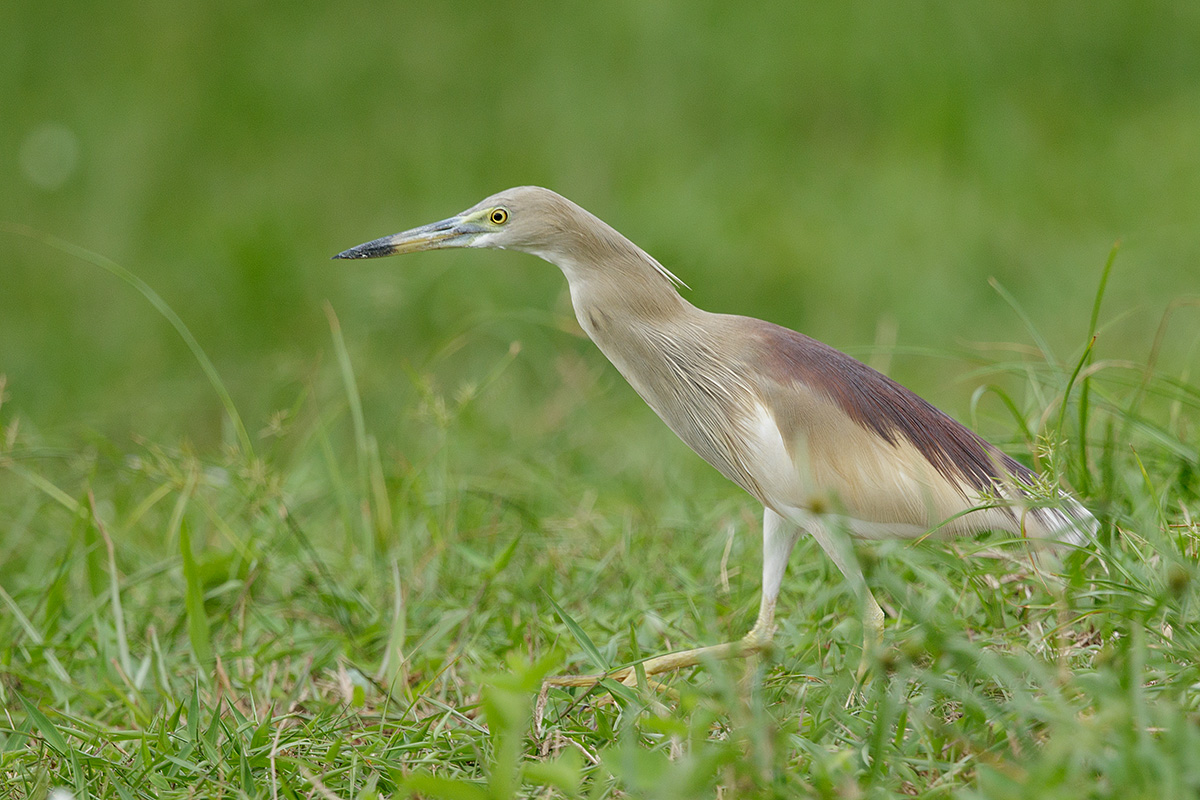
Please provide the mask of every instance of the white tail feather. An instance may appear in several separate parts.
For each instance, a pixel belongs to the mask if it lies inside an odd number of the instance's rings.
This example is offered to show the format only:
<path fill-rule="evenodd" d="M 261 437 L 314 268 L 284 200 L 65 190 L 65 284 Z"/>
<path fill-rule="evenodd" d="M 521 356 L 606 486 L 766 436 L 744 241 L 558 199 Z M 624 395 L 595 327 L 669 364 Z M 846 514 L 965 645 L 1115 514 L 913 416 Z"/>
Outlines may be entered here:
<path fill-rule="evenodd" d="M 1031 510 L 1027 517 L 1025 526 L 1027 535 L 1033 538 L 1045 539 L 1076 547 L 1086 545 L 1094 541 L 1100 525 L 1095 517 L 1074 498 L 1064 492 L 1059 495 L 1060 505 L 1057 507 L 1046 507 Z"/>

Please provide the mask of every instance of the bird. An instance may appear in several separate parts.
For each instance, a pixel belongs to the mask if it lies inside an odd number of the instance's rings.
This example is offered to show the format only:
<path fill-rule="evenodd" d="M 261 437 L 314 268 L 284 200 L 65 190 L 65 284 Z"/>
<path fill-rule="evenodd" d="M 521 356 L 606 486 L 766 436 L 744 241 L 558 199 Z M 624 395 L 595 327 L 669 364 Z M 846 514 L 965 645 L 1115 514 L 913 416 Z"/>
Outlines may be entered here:
<path fill-rule="evenodd" d="M 337 254 L 334 259 L 360 259 L 452 248 L 510 249 L 537 256 L 562 270 L 579 326 L 638 394 L 689 448 L 763 505 L 761 598 L 756 622 L 740 640 L 656 656 L 640 663 L 646 677 L 765 650 L 776 631 L 775 612 L 788 560 L 801 535 L 810 535 L 843 575 L 863 613 L 863 647 L 857 675 L 860 684 L 882 639 L 885 615 L 867 585 L 853 550 L 853 541 L 965 536 L 987 531 L 1005 532 L 1045 546 L 1082 547 L 1095 538 L 1099 522 L 1079 501 L 900 384 L 858 360 L 802 333 L 757 318 L 704 311 L 682 297 L 683 281 L 622 234 L 580 206 L 549 189 L 525 185 L 502 191 L 447 219 L 361 244 Z M 547 682 L 559 686 L 591 686 L 606 676 L 633 686 L 636 679 L 633 666 L 600 675 L 563 675 Z"/>

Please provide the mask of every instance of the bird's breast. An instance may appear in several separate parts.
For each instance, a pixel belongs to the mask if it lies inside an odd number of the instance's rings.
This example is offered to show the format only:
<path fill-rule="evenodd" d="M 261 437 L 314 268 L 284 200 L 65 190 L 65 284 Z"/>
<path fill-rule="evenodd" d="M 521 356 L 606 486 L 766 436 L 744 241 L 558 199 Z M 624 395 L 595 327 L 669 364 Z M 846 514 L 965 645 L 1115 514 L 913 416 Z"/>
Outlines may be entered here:
<path fill-rule="evenodd" d="M 762 479 L 776 468 L 762 469 L 778 461 L 780 475 L 790 471 L 783 462 L 787 455 L 778 431 L 752 387 L 720 351 L 720 345 L 695 326 L 616 325 L 610 316 L 590 309 L 578 315 L 585 331 L 636 391 L 680 439 L 715 468 L 761 501 L 767 502 Z"/>

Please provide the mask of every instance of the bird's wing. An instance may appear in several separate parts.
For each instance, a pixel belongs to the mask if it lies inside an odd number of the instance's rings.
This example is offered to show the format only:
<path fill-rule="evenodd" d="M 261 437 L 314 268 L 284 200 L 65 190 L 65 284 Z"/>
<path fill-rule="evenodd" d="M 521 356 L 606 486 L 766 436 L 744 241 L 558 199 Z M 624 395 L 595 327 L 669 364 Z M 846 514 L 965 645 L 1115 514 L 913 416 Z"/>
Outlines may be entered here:
<path fill-rule="evenodd" d="M 880 535 L 889 535 L 887 526 L 916 526 L 923 530 L 942 524 L 947 535 L 999 528 L 1040 538 L 1077 540 L 1077 531 L 1094 526 L 1094 520 L 1071 497 L 1060 493 L 1055 508 L 1035 503 L 1029 491 L 1041 482 L 1036 474 L 906 388 L 854 358 L 802 334 L 760 320 L 746 320 L 741 329 L 750 331 L 746 373 L 761 376 L 757 388 L 801 479 L 793 488 L 800 491 L 819 490 L 814 498 L 819 504 L 822 492 L 849 517 L 882 526 Z"/>

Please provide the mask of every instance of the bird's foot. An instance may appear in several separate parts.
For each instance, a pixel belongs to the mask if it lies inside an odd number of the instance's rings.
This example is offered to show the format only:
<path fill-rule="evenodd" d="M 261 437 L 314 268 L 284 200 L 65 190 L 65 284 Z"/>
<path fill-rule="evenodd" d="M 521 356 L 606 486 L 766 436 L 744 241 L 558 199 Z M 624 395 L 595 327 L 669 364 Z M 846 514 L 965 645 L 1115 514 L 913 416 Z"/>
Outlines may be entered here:
<path fill-rule="evenodd" d="M 843 706 L 845 709 L 849 709 L 857 704 L 869 679 L 870 659 L 869 652 L 865 646 L 855 675 L 855 681 L 847 698 Z"/>
<path fill-rule="evenodd" d="M 650 681 L 650 677 L 703 664 L 707 662 L 745 657 L 760 652 L 769 642 L 769 636 L 764 636 L 755 630 L 739 641 L 676 652 L 650 658 L 636 664 L 605 673 L 579 676 L 556 676 L 548 678 L 543 682 L 543 687 L 592 687 L 605 680 L 612 680 L 630 687 L 638 686 L 639 672 L 645 676 L 649 687 L 662 690 L 666 684 L 660 681 Z"/>
<path fill-rule="evenodd" d="M 848 708 L 856 704 L 870 678 L 870 669 L 881 651 L 883 640 L 883 630 L 884 614 L 873 598 L 869 596 L 869 602 L 864 619 L 864 636 L 862 652 L 855 676 L 855 682 L 843 707 Z"/>

